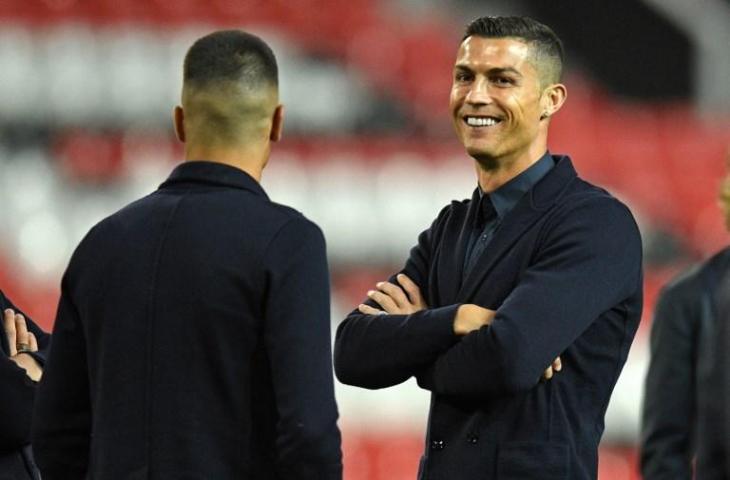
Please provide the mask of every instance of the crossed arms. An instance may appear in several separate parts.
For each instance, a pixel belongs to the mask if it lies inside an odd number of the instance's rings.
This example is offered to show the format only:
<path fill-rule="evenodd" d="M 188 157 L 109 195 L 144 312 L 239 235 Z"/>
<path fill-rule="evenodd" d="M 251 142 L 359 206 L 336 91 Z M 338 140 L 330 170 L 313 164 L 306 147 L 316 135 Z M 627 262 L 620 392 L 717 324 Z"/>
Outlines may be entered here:
<path fill-rule="evenodd" d="M 437 394 L 491 397 L 514 394 L 532 389 L 539 381 L 546 368 L 580 336 L 599 316 L 638 292 L 641 284 L 641 243 L 636 225 L 628 209 L 613 199 L 595 197 L 574 204 L 545 227 L 542 239 L 529 253 L 534 259 L 520 275 L 518 282 L 496 310 L 489 310 L 473 304 L 457 304 L 420 309 L 431 303 L 427 297 L 432 256 L 435 249 L 434 231 L 440 219 L 421 235 L 402 272 L 408 278 L 401 281 L 395 275 L 370 296 L 363 306 L 352 312 L 338 328 L 335 346 L 335 370 L 341 382 L 368 388 L 380 388 L 397 384 L 415 375 L 420 386 Z M 414 292 L 407 279 L 420 288 L 418 293 Z"/>
<path fill-rule="evenodd" d="M 368 297 L 379 305 L 383 310 L 378 309 L 366 304 L 359 304 L 358 309 L 361 313 L 373 315 L 398 314 L 410 314 L 428 309 L 418 286 L 403 273 L 396 275 L 397 284 L 389 282 L 380 282 L 375 285 L 378 290 L 368 290 Z M 457 308 L 453 323 L 454 334 L 458 336 L 464 336 L 485 326 L 489 326 L 495 318 L 496 311 L 484 308 L 474 304 L 462 304 Z M 557 357 L 543 373 L 542 378 L 546 380 L 551 379 L 554 373 L 562 369 L 561 358 Z"/>

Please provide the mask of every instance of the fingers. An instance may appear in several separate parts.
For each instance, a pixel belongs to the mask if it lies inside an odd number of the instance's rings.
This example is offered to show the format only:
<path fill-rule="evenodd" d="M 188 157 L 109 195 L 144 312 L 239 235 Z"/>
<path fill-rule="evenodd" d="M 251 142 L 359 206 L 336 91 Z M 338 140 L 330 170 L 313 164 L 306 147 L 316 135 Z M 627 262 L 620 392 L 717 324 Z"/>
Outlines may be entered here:
<path fill-rule="evenodd" d="M 28 349 L 29 343 L 29 334 L 24 316 L 22 314 L 16 313 L 15 316 L 16 340 L 16 346 L 23 346 Z"/>
<path fill-rule="evenodd" d="M 379 304 L 387 313 L 396 314 L 410 314 L 427 308 L 423 300 L 418 286 L 404 274 L 400 274 L 396 277 L 398 284 L 387 282 L 380 282 L 376 284 L 378 291 L 372 291 L 368 292 L 368 296 Z"/>
<path fill-rule="evenodd" d="M 557 372 L 561 371 L 562 367 L 562 363 L 560 357 L 557 357 L 552 363 L 544 372 L 541 378 L 545 380 L 550 380 Z"/>
<path fill-rule="evenodd" d="M 29 348 L 31 352 L 37 352 L 38 350 L 38 344 L 36 336 L 32 332 L 28 332 L 28 338 Z"/>
<path fill-rule="evenodd" d="M 410 306 L 410 301 L 400 286 L 395 285 L 389 282 L 380 282 L 376 284 L 377 288 L 390 297 L 399 308 L 406 308 Z"/>
<path fill-rule="evenodd" d="M 370 299 L 376 302 L 380 305 L 382 309 L 389 313 L 397 313 L 399 310 L 399 308 L 395 301 L 388 295 L 380 291 L 374 290 L 370 290 L 367 294 Z"/>
<path fill-rule="evenodd" d="M 379 315 L 387 313 L 385 312 L 377 309 L 368 305 L 364 304 L 360 304 L 357 309 L 362 313 L 372 315 Z"/>
<path fill-rule="evenodd" d="M 11 309 L 6 309 L 4 312 L 3 324 L 7 339 L 8 343 L 9 350 L 8 355 L 11 357 L 17 354 L 17 338 L 15 322 L 15 312 Z"/>
<path fill-rule="evenodd" d="M 553 361 L 552 366 L 553 370 L 554 370 L 557 372 L 561 371 L 562 367 L 562 363 L 560 357 L 558 357 Z"/>
<path fill-rule="evenodd" d="M 419 287 L 406 275 L 401 273 L 396 276 L 397 280 L 403 288 L 407 294 L 409 298 L 411 303 L 417 307 L 426 308 L 425 302 L 423 301 Z"/>

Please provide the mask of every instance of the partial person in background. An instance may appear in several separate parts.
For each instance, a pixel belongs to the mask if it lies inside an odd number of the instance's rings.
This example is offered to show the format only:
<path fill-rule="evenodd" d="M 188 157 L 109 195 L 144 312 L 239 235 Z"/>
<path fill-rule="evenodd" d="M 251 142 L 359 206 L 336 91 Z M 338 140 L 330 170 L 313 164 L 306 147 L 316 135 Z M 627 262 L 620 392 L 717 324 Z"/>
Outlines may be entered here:
<path fill-rule="evenodd" d="M 50 336 L 42 330 L 0 291 L 0 311 L 3 317 L 3 327 L 0 331 L 0 479 L 15 480 L 39 479 L 39 473 L 34 461 L 30 443 L 32 412 L 37 389 L 37 383 L 41 377 L 50 340 Z"/>
<path fill-rule="evenodd" d="M 456 57 L 450 101 L 454 130 L 474 162 L 478 184 L 469 200 L 451 202 L 421 235 L 402 271 L 367 294 L 369 298 L 342 322 L 336 333 L 335 368 L 341 382 L 368 388 L 393 386 L 415 376 L 420 386 L 432 393 L 426 445 L 418 478 L 446 480 L 505 479 L 595 479 L 606 408 L 638 326 L 642 305 L 642 256 L 639 230 L 628 208 L 604 190 L 579 178 L 569 157 L 547 152 L 549 120 L 563 105 L 567 92 L 560 80 L 563 61 L 562 43 L 550 28 L 526 17 L 482 17 L 468 25 Z M 549 381 L 540 381 L 544 370 L 560 355 L 563 370 Z"/>
<path fill-rule="evenodd" d="M 239 30 L 215 32 L 197 40 L 185 55 L 182 105 L 174 109 L 174 128 L 185 149 L 185 160 L 156 191 L 98 223 L 79 244 L 65 273 L 51 351 L 34 418 L 33 438 L 36 455 L 44 480 L 92 479 L 339 480 L 343 471 L 331 359 L 329 278 L 322 230 L 296 210 L 271 202 L 259 183 L 273 144 L 282 133 L 283 111 L 278 94 L 278 69 L 273 52 L 261 39 Z"/>
<path fill-rule="evenodd" d="M 698 442 L 697 448 L 698 468 L 697 480 L 730 480 L 730 267 L 723 274 L 716 292 L 717 328 L 712 340 L 713 360 L 708 380 L 702 383 L 700 396 L 702 400 L 699 408 L 703 412 L 699 417 L 701 421 L 699 430 L 705 434 Z M 730 188 L 726 192 L 730 201 Z M 730 187 L 730 176 L 726 185 Z"/>
<path fill-rule="evenodd" d="M 718 358 L 715 364 L 714 377 L 721 386 L 715 389 L 719 390 L 714 397 L 715 407 L 718 413 L 713 437 L 710 441 L 708 448 L 722 462 L 718 470 L 718 478 L 724 480 L 730 480 L 730 270 L 728 270 L 723 278 L 718 295 L 718 315 L 721 323 L 718 334 L 715 338 L 715 349 L 718 354 Z M 730 175 L 725 182 L 724 196 L 726 215 L 730 215 Z"/>
<path fill-rule="evenodd" d="M 695 470 L 698 479 L 725 478 L 717 475 L 725 466 L 725 454 L 712 439 L 722 435 L 724 403 L 717 401 L 724 398 L 722 378 L 726 367 L 720 363 L 718 356 L 724 349 L 715 347 L 723 318 L 719 314 L 718 301 L 721 296 L 724 279 L 730 275 L 730 246 L 705 261 L 685 272 L 665 286 L 661 293 L 655 310 L 650 339 L 650 362 L 645 382 L 640 445 L 640 467 L 644 480 L 691 479 Z M 726 225 L 730 230 L 730 175 L 724 181 L 720 198 L 724 210 Z"/>

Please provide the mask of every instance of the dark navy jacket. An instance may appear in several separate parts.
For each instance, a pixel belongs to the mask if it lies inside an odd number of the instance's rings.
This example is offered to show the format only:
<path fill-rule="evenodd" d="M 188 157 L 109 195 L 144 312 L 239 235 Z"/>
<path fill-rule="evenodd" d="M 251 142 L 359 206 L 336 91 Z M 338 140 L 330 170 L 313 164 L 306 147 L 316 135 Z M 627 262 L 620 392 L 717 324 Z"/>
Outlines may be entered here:
<path fill-rule="evenodd" d="M 54 338 L 36 409 L 33 432 L 35 454 L 45 480 L 87 478 L 106 480 L 123 479 L 277 479 L 340 480 L 341 454 L 331 361 L 328 273 L 323 235 L 318 227 L 296 211 L 271 202 L 257 182 L 241 170 L 213 162 L 187 162 L 177 167 L 158 191 L 130 205 L 96 225 L 76 249 L 64 276 Z"/>
<path fill-rule="evenodd" d="M 443 210 L 429 229 L 422 233 L 402 271 L 418 284 L 430 308 L 411 315 L 370 316 L 353 311 L 337 329 L 335 349 L 335 371 L 342 382 L 369 388 L 380 388 L 397 384 L 415 375 L 420 386 L 432 392 L 427 439 L 419 476 L 421 480 L 522 479 L 594 479 L 597 475 L 597 449 L 604 427 L 604 414 L 638 326 L 642 304 L 641 239 L 630 210 L 606 192 L 578 178 L 569 158 L 554 156 L 556 166 L 533 187 L 506 216 L 472 272 L 461 282 L 465 243 L 474 213 L 473 201 L 454 202 Z M 453 335 L 453 319 L 459 304 L 473 303 L 498 311 L 492 324 L 461 338 Z M 543 371 L 559 355 L 564 367 L 551 381 L 540 382 Z"/>
<path fill-rule="evenodd" d="M 727 320 L 720 315 L 716 306 L 728 284 L 725 276 L 730 280 L 730 248 L 726 248 L 705 262 L 683 273 L 664 287 L 656 306 L 651 332 L 651 357 L 645 383 L 640 450 L 641 472 L 644 480 L 689 479 L 696 472 L 697 478 L 704 480 L 725 478 L 719 473 L 725 468 L 726 456 L 716 437 L 725 437 L 723 441 L 730 441 L 721 428 L 727 402 L 723 393 L 723 377 L 726 367 L 721 358 L 728 346 L 715 347 Z"/>
<path fill-rule="evenodd" d="M 7 358 L 9 350 L 7 336 L 0 323 L 0 480 L 15 480 L 38 479 L 38 473 L 34 463 L 30 445 L 32 411 L 37 388 L 37 384 L 28 377 L 23 369 Z M 50 336 L 42 330 L 21 310 L 16 307 L 0 290 L 0 315 L 5 309 L 10 308 L 24 315 L 29 331 L 33 332 L 38 342 L 39 350 L 33 355 L 39 363 L 44 364 L 50 342 Z"/>

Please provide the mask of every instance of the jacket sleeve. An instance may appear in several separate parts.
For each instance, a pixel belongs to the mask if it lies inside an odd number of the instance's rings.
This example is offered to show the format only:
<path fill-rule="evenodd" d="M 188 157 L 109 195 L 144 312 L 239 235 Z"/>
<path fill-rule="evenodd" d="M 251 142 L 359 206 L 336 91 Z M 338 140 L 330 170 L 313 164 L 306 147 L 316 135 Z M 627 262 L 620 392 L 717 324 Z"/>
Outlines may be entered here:
<path fill-rule="evenodd" d="M 279 419 L 277 426 L 277 468 L 280 478 L 300 480 L 340 480 L 342 475 L 341 438 L 337 423 L 338 413 L 334 393 L 331 346 L 329 280 L 324 237 L 317 226 L 302 217 L 291 220 L 280 230 L 267 248 L 264 261 L 266 265 L 268 290 L 265 306 L 264 338 L 270 364 Z"/>
<path fill-rule="evenodd" d="M 474 396 L 488 398 L 525 392 L 537 385 L 545 368 L 570 345 L 598 316 L 641 290 L 641 242 L 638 229 L 628 209 L 617 201 L 606 197 L 598 197 L 598 201 L 587 198 L 556 217 L 546 229 L 543 240 L 538 246 L 531 262 L 514 289 L 497 310 L 493 323 L 469 334 L 442 355 L 418 377 L 419 385 L 437 394 Z"/>
<path fill-rule="evenodd" d="M 701 315 L 700 284 L 687 277 L 663 291 L 657 304 L 650 337 L 650 361 L 645 383 L 645 394 L 642 410 L 642 424 L 640 442 L 640 461 L 642 474 L 645 480 L 666 479 L 688 479 L 692 477 L 693 442 L 697 411 L 695 402 L 696 382 L 695 378 L 697 330 Z"/>
<path fill-rule="evenodd" d="M 37 384 L 29 378 L 24 370 L 4 355 L 0 359 L 0 384 L 3 393 L 0 397 L 0 416 L 3 420 L 2 435 L 0 435 L 0 450 L 14 450 L 30 443 L 31 420 Z M 0 311 L 10 307 L 15 311 L 24 315 L 29 328 L 35 335 L 39 343 L 39 354 L 43 352 L 47 346 L 49 336 L 38 327 L 31 319 L 0 292 Z M 2 335 L 3 341 L 7 338 Z"/>
<path fill-rule="evenodd" d="M 453 345 L 457 339 L 453 332 L 453 320 L 459 304 L 429 309 L 407 315 L 365 315 L 356 310 L 352 311 L 338 327 L 335 342 L 335 373 L 342 383 L 371 389 L 382 388 L 402 383 L 435 360 L 437 356 Z M 442 211 L 431 227 L 420 234 L 417 245 L 413 248 L 402 272 L 418 285 L 427 304 L 431 305 L 427 291 L 429 270 L 432 254 L 434 231 L 448 207 Z M 380 308 L 376 302 L 367 299 L 362 302 L 376 308 Z M 395 275 L 388 280 L 397 284 Z"/>
<path fill-rule="evenodd" d="M 61 296 L 53 332 L 53 340 L 42 381 L 39 386 L 32 427 L 32 440 L 35 458 L 45 480 L 76 478 L 84 478 L 87 469 L 90 440 L 90 424 L 91 414 L 88 375 L 68 375 L 67 372 L 87 372 L 85 338 L 79 315 L 72 298 L 70 266 L 63 279 L 61 287 Z"/>

